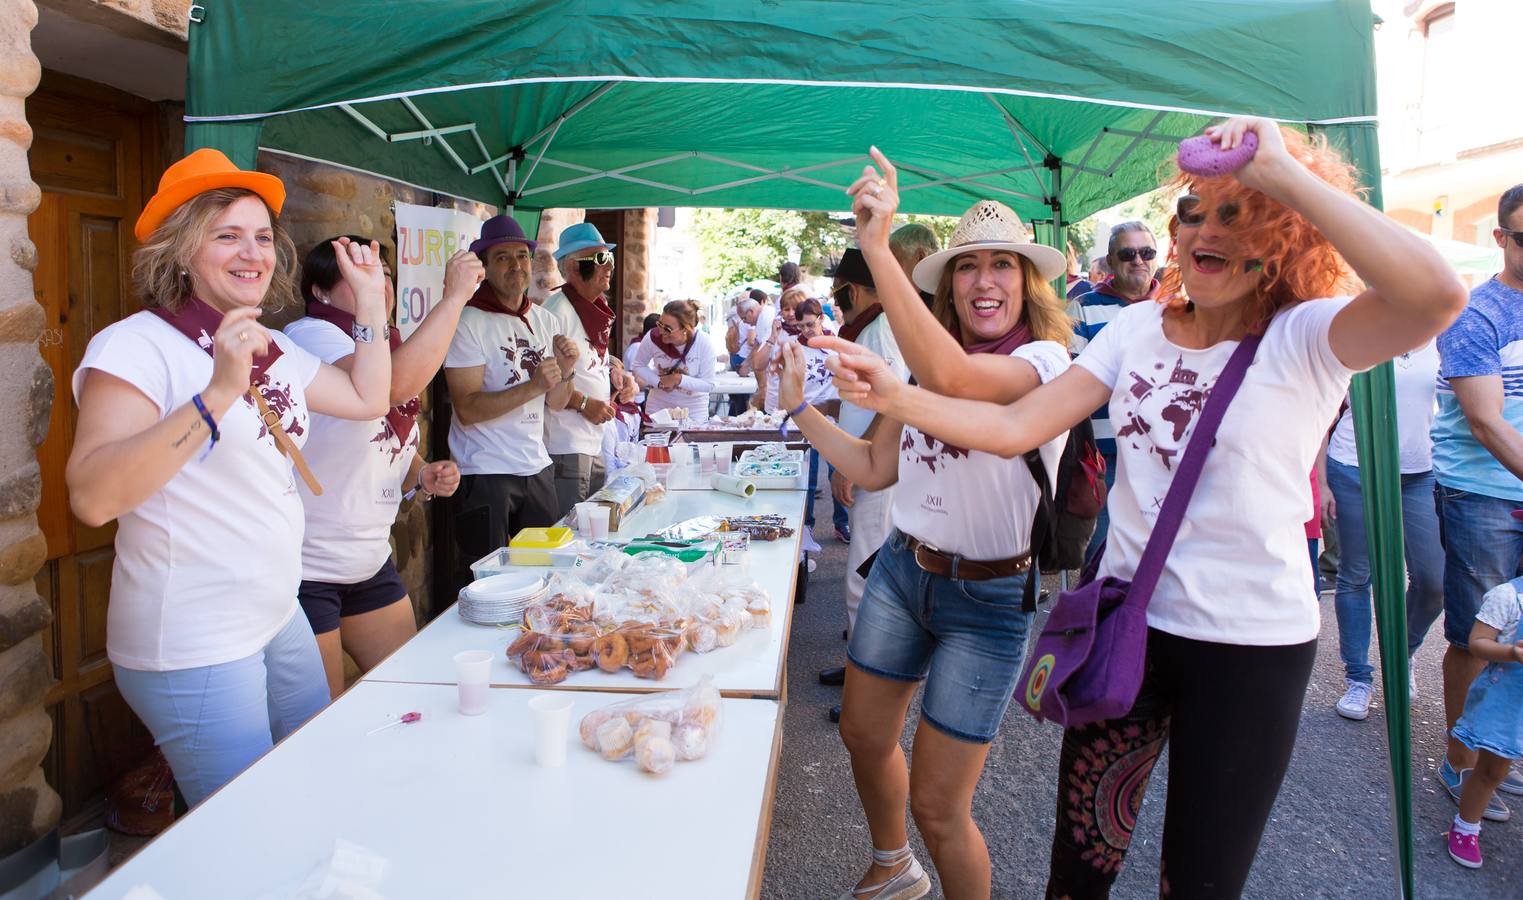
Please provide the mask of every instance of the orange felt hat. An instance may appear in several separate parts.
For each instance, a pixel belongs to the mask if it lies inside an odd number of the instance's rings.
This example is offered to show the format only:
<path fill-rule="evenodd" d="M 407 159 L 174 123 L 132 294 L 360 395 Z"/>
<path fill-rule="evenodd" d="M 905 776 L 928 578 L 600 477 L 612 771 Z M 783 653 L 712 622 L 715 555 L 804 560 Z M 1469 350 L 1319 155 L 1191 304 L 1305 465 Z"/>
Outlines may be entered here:
<path fill-rule="evenodd" d="M 158 190 L 145 206 L 133 230 L 139 242 L 146 242 L 159 225 L 182 204 L 200 193 L 220 188 L 244 188 L 260 196 L 276 215 L 280 212 L 287 193 L 279 177 L 263 173 L 238 169 L 221 151 L 211 148 L 202 148 L 191 153 L 169 167 L 160 179 Z"/>

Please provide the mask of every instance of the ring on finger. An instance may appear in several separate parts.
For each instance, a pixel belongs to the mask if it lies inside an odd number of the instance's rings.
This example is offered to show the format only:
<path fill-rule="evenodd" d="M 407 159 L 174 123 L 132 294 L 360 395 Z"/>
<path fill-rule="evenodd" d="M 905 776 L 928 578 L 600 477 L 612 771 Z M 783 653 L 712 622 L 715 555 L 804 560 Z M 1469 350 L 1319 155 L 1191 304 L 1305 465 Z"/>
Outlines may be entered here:
<path fill-rule="evenodd" d="M 238 335 L 238 340 L 241 342 L 245 342 L 248 340 L 248 336 L 246 332 L 240 332 Z"/>

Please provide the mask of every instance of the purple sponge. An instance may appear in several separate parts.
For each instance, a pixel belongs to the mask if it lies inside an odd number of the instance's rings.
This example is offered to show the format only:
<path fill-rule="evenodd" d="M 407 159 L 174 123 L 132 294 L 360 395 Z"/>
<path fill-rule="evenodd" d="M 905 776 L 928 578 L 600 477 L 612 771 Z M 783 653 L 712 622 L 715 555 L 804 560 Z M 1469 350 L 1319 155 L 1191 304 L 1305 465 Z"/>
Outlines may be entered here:
<path fill-rule="evenodd" d="M 1257 135 L 1251 131 L 1244 133 L 1238 148 L 1222 151 L 1207 134 L 1185 139 L 1179 143 L 1178 164 L 1181 170 L 1188 174 L 1208 177 L 1230 174 L 1248 163 L 1255 155 L 1258 145 Z"/>

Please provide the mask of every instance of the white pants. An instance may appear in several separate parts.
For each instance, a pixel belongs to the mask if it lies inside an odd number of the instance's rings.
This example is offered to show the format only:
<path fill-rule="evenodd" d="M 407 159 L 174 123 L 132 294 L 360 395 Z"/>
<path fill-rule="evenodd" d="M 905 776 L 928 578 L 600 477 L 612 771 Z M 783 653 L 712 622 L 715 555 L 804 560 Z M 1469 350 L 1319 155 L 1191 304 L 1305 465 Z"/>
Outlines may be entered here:
<path fill-rule="evenodd" d="M 881 547 L 891 531 L 892 487 L 879 491 L 869 491 L 853 485 L 853 504 L 848 512 L 852 539 L 848 549 L 845 591 L 848 622 L 848 637 L 853 629 L 865 587 L 865 578 L 856 572 L 862 563 Z"/>

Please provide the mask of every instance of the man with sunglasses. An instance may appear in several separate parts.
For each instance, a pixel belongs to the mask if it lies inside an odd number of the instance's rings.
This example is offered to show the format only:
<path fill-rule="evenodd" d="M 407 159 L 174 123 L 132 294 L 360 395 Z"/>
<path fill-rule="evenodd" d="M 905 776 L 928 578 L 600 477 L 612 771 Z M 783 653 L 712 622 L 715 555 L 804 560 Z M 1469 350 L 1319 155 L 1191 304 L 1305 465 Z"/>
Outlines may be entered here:
<path fill-rule="evenodd" d="M 1134 220 L 1118 224 L 1111 229 L 1105 262 L 1112 276 L 1089 291 L 1069 301 L 1068 309 L 1075 322 L 1071 351 L 1076 355 L 1125 307 L 1138 301 L 1154 299 L 1159 283 L 1155 277 L 1157 250 L 1154 235 L 1145 223 Z M 1117 461 L 1117 449 L 1107 406 L 1102 406 L 1091 418 L 1097 447 L 1105 460 L 1107 489 L 1114 484 Z M 1108 528 L 1108 514 L 1103 507 L 1085 557 L 1091 556 L 1103 541 Z"/>
<path fill-rule="evenodd" d="M 606 297 L 614 267 L 613 244 L 606 242 L 592 223 L 580 223 L 564 229 L 554 256 L 564 283 L 558 291 L 547 299 L 543 308 L 557 319 L 561 333 L 576 343 L 580 351 L 573 378 L 571 395 L 564 409 L 549 411 L 545 426 L 545 445 L 553 463 L 555 492 L 560 516 L 601 488 L 607 475 L 602 455 L 606 428 L 618 412 L 613 399 L 628 400 L 637 389 L 615 358 L 611 361 L 608 351 L 615 314 Z"/>
<path fill-rule="evenodd" d="M 1469 634 L 1486 592 L 1523 573 L 1523 522 L 1515 518 L 1523 508 L 1523 330 L 1523 187 L 1522 183 L 1501 194 L 1494 238 L 1503 250 L 1503 271 L 1474 288 L 1463 313 L 1437 340 L 1440 356 L 1438 410 L 1432 429 L 1435 492 L 1445 553 L 1444 590 L 1444 631 L 1448 644 L 1442 665 L 1446 722 L 1450 735 L 1463 709 L 1469 688 L 1486 663 L 1468 651 Z M 1476 763 L 1477 752 L 1452 736 L 1438 773 L 1451 795 L 1458 801 L 1462 783 Z M 1523 772 L 1515 765 L 1500 786 L 1502 792 L 1523 796 Z M 1484 818 L 1504 822 L 1511 813 L 1496 794 L 1484 813 Z"/>

